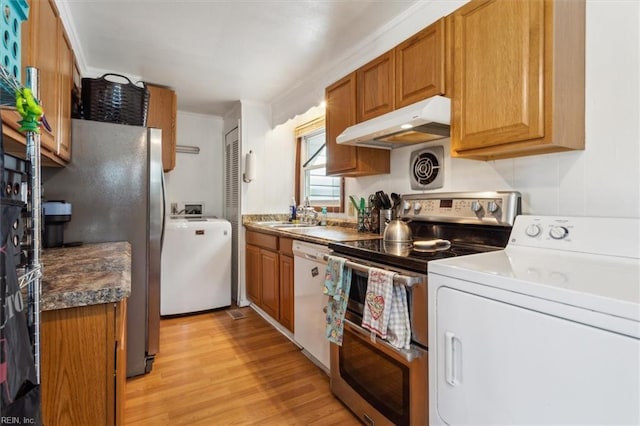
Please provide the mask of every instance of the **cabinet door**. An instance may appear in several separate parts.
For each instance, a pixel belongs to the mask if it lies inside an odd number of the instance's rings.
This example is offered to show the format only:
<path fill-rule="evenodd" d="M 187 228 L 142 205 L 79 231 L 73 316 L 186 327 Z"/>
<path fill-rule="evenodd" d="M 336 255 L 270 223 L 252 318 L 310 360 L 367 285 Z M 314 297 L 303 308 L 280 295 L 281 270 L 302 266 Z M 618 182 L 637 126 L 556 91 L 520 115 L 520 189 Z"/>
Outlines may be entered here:
<path fill-rule="evenodd" d="M 47 120 L 52 128 L 52 134 L 43 128 L 41 136 L 41 147 L 55 153 L 58 149 L 56 137 L 59 130 L 59 93 L 58 50 L 58 41 L 61 36 L 57 12 L 53 0 L 41 1 L 30 1 L 31 8 L 29 20 L 33 20 L 29 27 L 34 36 L 30 38 L 31 45 L 29 63 L 39 69 L 40 87 L 40 102 L 43 108 Z"/>
<path fill-rule="evenodd" d="M 403 107 L 435 95 L 445 94 L 445 19 L 443 18 L 426 28 L 407 40 L 395 47 L 395 64 L 396 68 L 395 91 L 395 102 L 396 108 Z"/>
<path fill-rule="evenodd" d="M 336 143 L 337 136 L 348 127 L 355 124 L 356 116 L 356 81 L 355 74 L 352 73 L 327 88 L 325 98 L 327 104 L 326 109 L 326 149 L 327 155 L 326 174 L 337 174 L 355 169 L 357 165 L 356 148 L 352 146 L 340 145 Z"/>
<path fill-rule="evenodd" d="M 176 129 L 177 97 L 173 90 L 159 86 L 147 85 L 150 95 L 147 123 L 147 127 L 154 127 L 162 129 L 162 148 L 163 167 L 165 172 L 175 169 L 176 157 Z"/>
<path fill-rule="evenodd" d="M 126 315 L 127 307 L 126 303 L 127 299 L 124 299 L 115 305 L 115 319 L 116 345 L 115 368 L 116 375 L 115 396 L 115 425 L 124 425 L 124 419 L 126 374 L 126 361 L 127 355 L 126 342 L 127 338 L 126 329 L 127 319 Z"/>
<path fill-rule="evenodd" d="M 59 83 L 60 93 L 60 118 L 57 135 L 58 145 L 58 156 L 67 161 L 71 160 L 71 96 L 73 84 L 74 60 L 73 51 L 69 42 L 64 34 L 64 30 L 61 22 L 58 22 L 60 37 L 59 43 L 60 51 Z"/>
<path fill-rule="evenodd" d="M 544 2 L 540 0 L 507 1 L 477 0 L 463 6 L 455 13 L 454 24 L 454 84 L 452 134 L 452 150 L 460 152 L 470 149 L 544 137 L 544 93 L 545 86 L 544 63 Z"/>
<path fill-rule="evenodd" d="M 360 176 L 385 173 L 390 173 L 390 154 L 389 150 L 356 147 L 336 144 L 336 137 L 349 126 L 355 124 L 356 112 L 356 82 L 355 73 L 352 73 L 328 87 L 325 92 L 325 98 L 327 103 L 326 112 L 326 150 L 327 154 L 326 175 L 353 176 Z"/>
<path fill-rule="evenodd" d="M 261 278 L 260 255 L 260 248 L 250 245 L 246 245 L 246 287 L 247 297 L 254 303 L 261 305 L 261 294 L 260 290 L 261 286 Z"/>
<path fill-rule="evenodd" d="M 279 322 L 289 330 L 294 333 L 294 260 L 292 256 L 280 254 L 280 318 Z"/>
<path fill-rule="evenodd" d="M 358 123 L 364 121 L 394 110 L 394 54 L 393 50 L 384 54 L 358 69 L 356 72 L 357 92 L 357 112 L 356 117 Z"/>
<path fill-rule="evenodd" d="M 116 382 L 114 378 L 116 350 L 115 309 L 112 303 L 48 311 L 43 312 L 40 328 L 41 340 L 41 371 L 43 423 L 49 425 L 112 425 L 115 421 L 116 400 L 114 402 Z"/>
<path fill-rule="evenodd" d="M 275 319 L 279 319 L 279 256 L 277 252 L 260 249 L 260 264 L 262 281 L 261 282 L 261 303 L 259 306 L 269 315 Z"/>

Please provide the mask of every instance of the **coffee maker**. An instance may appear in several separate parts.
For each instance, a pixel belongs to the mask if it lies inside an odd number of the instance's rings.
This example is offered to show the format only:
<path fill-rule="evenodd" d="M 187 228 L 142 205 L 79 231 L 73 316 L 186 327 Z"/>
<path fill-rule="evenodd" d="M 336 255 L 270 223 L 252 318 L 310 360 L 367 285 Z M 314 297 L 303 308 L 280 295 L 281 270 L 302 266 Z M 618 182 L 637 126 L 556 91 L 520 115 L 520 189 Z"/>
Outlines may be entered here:
<path fill-rule="evenodd" d="M 42 242 L 43 242 L 43 248 L 47 248 L 62 247 L 64 243 L 64 224 L 71 220 L 72 208 L 71 204 L 64 201 L 49 201 L 43 203 L 44 231 Z"/>

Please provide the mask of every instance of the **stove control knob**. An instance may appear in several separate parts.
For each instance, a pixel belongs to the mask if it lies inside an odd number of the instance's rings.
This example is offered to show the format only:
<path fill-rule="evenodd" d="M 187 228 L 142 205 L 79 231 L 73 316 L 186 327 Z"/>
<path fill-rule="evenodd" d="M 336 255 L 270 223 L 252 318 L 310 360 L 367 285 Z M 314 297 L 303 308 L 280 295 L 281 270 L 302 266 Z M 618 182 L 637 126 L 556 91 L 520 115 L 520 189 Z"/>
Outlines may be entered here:
<path fill-rule="evenodd" d="M 413 208 L 415 213 L 417 213 L 421 210 L 422 206 L 420 202 L 415 202 Z"/>
<path fill-rule="evenodd" d="M 539 236 L 542 230 L 540 226 L 536 224 L 532 224 L 526 227 L 525 231 L 526 235 L 530 237 L 534 237 Z"/>
<path fill-rule="evenodd" d="M 487 205 L 487 208 L 490 213 L 495 213 L 498 209 L 499 208 L 496 202 L 492 201 L 489 201 Z"/>
<path fill-rule="evenodd" d="M 475 200 L 477 201 L 473 201 L 471 205 L 471 209 L 472 211 L 478 213 L 481 209 L 482 211 L 482 206 L 479 201 Z"/>
<path fill-rule="evenodd" d="M 404 201 L 403 204 L 403 210 L 406 211 L 410 210 L 411 206 L 410 202 L 406 201 Z"/>
<path fill-rule="evenodd" d="M 569 231 L 566 227 L 562 226 L 555 226 L 550 229 L 549 233 L 550 237 L 554 239 L 559 240 L 566 238 L 569 233 Z"/>

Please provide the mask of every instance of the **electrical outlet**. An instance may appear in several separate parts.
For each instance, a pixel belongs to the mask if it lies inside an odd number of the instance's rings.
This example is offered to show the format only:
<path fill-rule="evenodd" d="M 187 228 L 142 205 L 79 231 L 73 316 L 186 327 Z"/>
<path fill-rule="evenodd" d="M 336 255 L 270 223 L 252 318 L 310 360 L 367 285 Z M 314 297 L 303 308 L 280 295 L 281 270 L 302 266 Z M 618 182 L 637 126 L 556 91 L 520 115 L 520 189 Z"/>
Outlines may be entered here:
<path fill-rule="evenodd" d="M 355 209 L 353 205 L 354 204 L 349 203 L 348 206 L 348 216 L 355 216 Z"/>
<path fill-rule="evenodd" d="M 172 202 L 170 206 L 171 210 L 171 215 L 172 213 L 174 215 L 178 213 L 178 204 L 174 202 Z"/>

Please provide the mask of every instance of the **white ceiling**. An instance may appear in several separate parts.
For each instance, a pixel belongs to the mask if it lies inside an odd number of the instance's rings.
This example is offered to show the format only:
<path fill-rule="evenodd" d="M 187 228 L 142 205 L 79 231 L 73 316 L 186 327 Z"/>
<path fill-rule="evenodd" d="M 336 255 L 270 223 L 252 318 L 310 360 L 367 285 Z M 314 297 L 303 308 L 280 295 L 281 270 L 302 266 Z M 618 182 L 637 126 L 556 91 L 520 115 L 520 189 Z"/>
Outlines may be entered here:
<path fill-rule="evenodd" d="M 179 110 L 206 114 L 223 115 L 236 100 L 247 100 L 269 102 L 301 83 L 316 69 L 336 61 L 345 51 L 361 42 L 368 35 L 413 5 L 418 0 L 241 0 L 233 1 L 211 0 L 56 0 L 82 69 L 103 69 L 138 76 L 145 81 L 172 87 L 177 93 Z"/>

